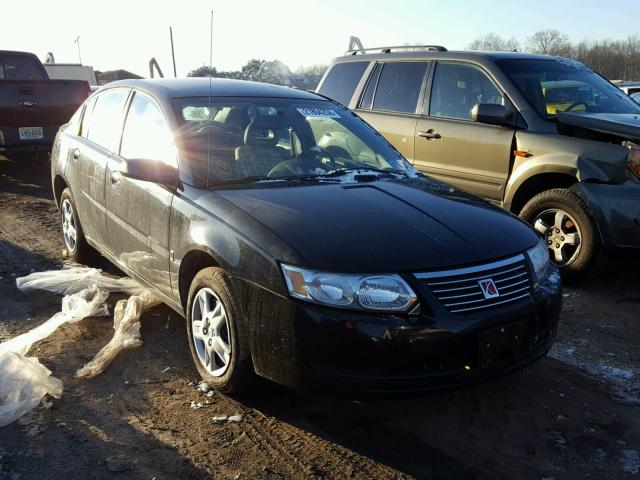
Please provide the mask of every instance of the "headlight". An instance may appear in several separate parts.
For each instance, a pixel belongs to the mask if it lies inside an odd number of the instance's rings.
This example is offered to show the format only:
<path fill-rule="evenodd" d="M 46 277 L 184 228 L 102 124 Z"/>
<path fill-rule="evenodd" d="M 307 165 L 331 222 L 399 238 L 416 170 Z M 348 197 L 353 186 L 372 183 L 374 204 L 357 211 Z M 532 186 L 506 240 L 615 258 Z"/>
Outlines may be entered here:
<path fill-rule="evenodd" d="M 640 178 L 640 148 L 633 146 L 629 146 L 628 165 L 630 169 L 636 176 L 636 177 Z"/>
<path fill-rule="evenodd" d="M 527 251 L 527 254 L 530 260 L 534 270 L 534 274 L 536 282 L 539 282 L 547 276 L 550 260 L 548 248 L 544 240 L 541 238 L 537 245 Z"/>
<path fill-rule="evenodd" d="M 292 297 L 318 304 L 349 309 L 361 309 L 381 311 L 406 311 L 416 303 L 416 295 L 410 287 L 400 276 L 395 274 L 375 275 L 341 274 L 316 271 L 281 264 L 288 290 Z"/>

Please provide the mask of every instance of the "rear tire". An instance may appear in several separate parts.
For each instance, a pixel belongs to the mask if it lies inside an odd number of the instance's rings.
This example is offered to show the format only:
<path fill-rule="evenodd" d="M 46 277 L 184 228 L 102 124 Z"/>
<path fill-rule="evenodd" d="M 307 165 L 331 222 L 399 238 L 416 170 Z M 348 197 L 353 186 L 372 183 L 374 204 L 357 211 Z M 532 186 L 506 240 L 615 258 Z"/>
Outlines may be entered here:
<path fill-rule="evenodd" d="M 566 189 L 551 189 L 537 195 L 527 202 L 519 215 L 534 227 L 547 243 L 551 259 L 560 269 L 563 279 L 568 282 L 574 282 L 582 278 L 592 270 L 598 258 L 600 247 L 600 242 L 596 226 L 587 206 L 579 196 L 573 192 Z"/>
<path fill-rule="evenodd" d="M 227 276 L 221 268 L 209 267 L 200 271 L 193 279 L 188 295 L 186 321 L 189 344 L 195 366 L 203 380 L 216 390 L 225 393 L 236 393 L 246 390 L 252 382 L 255 375 L 252 363 L 248 340 L 248 326 Z"/>
<path fill-rule="evenodd" d="M 60 204 L 60 215 L 64 246 L 67 253 L 70 258 L 79 263 L 87 263 L 96 257 L 96 251 L 87 243 L 77 214 L 77 210 L 70 188 L 65 188 L 60 197 L 59 206 Z"/>

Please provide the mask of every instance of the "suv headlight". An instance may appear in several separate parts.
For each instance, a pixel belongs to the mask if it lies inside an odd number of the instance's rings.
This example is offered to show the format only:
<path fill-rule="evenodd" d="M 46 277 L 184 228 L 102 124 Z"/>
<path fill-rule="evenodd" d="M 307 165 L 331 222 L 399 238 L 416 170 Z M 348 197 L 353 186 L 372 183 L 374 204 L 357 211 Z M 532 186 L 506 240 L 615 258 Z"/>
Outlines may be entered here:
<path fill-rule="evenodd" d="M 640 179 L 640 148 L 636 146 L 629 146 L 628 162 L 628 166 L 631 171 Z"/>
<path fill-rule="evenodd" d="M 535 279 L 536 283 L 546 278 L 549 269 L 550 259 L 548 248 L 544 240 L 540 238 L 540 241 L 532 248 L 527 251 L 527 254 L 533 267 Z"/>
<path fill-rule="evenodd" d="M 398 274 L 368 275 L 331 273 L 300 268 L 281 264 L 287 287 L 291 297 L 322 305 L 350 309 L 385 311 L 406 311 L 416 303 L 416 295 L 408 284 Z"/>

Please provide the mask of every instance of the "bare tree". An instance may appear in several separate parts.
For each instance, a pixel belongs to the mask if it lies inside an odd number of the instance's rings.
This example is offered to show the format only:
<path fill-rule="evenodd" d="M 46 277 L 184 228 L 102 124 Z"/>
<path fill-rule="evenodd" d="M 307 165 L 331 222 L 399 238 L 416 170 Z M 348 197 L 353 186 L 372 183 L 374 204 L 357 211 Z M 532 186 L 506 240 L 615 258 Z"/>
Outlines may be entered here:
<path fill-rule="evenodd" d="M 512 37 L 508 39 L 503 38 L 495 33 L 490 33 L 482 37 L 479 37 L 469 44 L 466 50 L 485 51 L 516 51 L 520 49 L 520 45 L 516 38 Z"/>
<path fill-rule="evenodd" d="M 568 56 L 571 51 L 571 44 L 567 35 L 557 30 L 551 29 L 539 31 L 529 38 L 527 43 L 529 51 L 536 53 L 561 56 Z"/>

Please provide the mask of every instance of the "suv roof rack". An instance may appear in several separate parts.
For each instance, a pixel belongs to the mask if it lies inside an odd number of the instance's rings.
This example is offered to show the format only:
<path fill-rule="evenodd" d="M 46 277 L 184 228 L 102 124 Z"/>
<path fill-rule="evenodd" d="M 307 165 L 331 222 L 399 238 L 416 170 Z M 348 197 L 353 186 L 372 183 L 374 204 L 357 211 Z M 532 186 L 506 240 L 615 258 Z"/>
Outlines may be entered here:
<path fill-rule="evenodd" d="M 438 51 L 443 52 L 448 50 L 444 46 L 436 45 L 415 45 L 393 46 L 369 48 L 365 49 L 359 37 L 351 36 L 349 42 L 348 50 L 345 53 L 345 55 L 351 55 L 364 54 L 370 52 L 390 53 L 393 51 L 418 51 L 422 50 L 431 51 Z"/>

